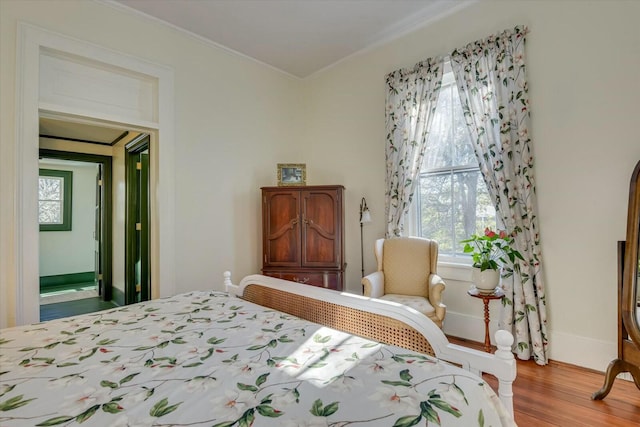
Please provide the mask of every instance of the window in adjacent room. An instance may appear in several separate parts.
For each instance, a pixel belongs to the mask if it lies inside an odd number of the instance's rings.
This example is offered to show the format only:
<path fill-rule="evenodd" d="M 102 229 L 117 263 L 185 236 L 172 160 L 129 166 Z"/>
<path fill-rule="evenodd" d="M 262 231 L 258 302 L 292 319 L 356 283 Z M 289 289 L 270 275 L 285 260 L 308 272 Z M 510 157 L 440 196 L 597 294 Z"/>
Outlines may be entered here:
<path fill-rule="evenodd" d="M 436 240 L 439 244 L 439 251 L 446 261 L 450 256 L 461 260 L 470 257 L 463 253 L 463 245 L 459 242 L 475 233 L 481 233 L 487 227 L 496 228 L 496 214 L 479 169 L 465 121 L 453 73 L 449 71 L 444 73 L 443 82 L 422 165 L 418 190 L 414 193 L 414 217 L 412 223 L 412 234 Z"/>
<path fill-rule="evenodd" d="M 72 172 L 68 171 L 47 169 L 39 169 L 39 186 L 38 190 L 39 198 L 39 209 L 38 216 L 41 231 L 67 231 L 71 230 L 71 212 L 72 190 Z"/>

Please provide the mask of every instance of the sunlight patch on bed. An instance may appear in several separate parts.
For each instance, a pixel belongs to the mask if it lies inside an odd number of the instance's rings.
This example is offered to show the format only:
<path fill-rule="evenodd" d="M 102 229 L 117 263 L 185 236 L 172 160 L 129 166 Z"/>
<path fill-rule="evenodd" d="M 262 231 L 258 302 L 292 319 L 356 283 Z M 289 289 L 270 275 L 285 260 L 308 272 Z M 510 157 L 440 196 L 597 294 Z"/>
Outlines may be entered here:
<path fill-rule="evenodd" d="M 306 381 L 319 388 L 325 387 L 332 384 L 342 388 L 350 388 L 350 381 L 357 381 L 347 375 L 348 371 L 362 363 L 371 355 L 380 350 L 382 344 L 322 326 L 308 339 L 292 353 L 288 356 L 277 362 L 275 368 L 282 371 L 291 377 Z M 374 365 L 371 361 L 365 362 Z"/>

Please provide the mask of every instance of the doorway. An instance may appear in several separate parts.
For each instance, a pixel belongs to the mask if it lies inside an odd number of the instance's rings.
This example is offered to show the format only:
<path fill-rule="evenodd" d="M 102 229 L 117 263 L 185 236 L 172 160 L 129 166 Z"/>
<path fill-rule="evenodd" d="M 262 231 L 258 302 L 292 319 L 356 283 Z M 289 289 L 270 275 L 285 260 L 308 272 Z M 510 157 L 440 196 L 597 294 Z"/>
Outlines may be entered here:
<path fill-rule="evenodd" d="M 15 188 L 3 190 L 2 196 L 16 201 L 15 213 L 0 224 L 1 231 L 15 240 L 1 239 L 0 244 L 3 253 L 15 253 L 15 262 L 7 262 L 7 269 L 1 272 L 0 288 L 8 295 L 15 294 L 15 301 L 0 299 L 0 322 L 1 327 L 34 323 L 39 320 L 39 275 L 37 266 L 38 246 L 37 194 L 38 172 L 37 156 L 38 144 L 38 117 L 43 104 L 48 107 L 47 111 L 73 115 L 77 117 L 124 125 L 128 128 L 144 128 L 151 134 L 151 213 L 153 226 L 150 231 L 152 258 L 157 261 L 152 266 L 152 297 L 175 294 L 175 272 L 174 182 L 172 173 L 162 175 L 160 171 L 173 171 L 175 143 L 173 69 L 156 64 L 28 24 L 20 22 L 18 26 L 16 99 L 17 103 L 16 118 L 15 157 L 0 160 L 3 166 L 13 167 L 17 172 Z M 129 85 L 118 85 L 114 88 L 139 88 L 138 95 L 120 96 L 121 92 L 104 90 L 103 80 L 110 88 L 114 77 L 133 83 Z M 64 73 L 59 73 L 60 67 L 45 67 L 42 60 L 47 55 L 66 64 Z M 60 81 L 63 77 L 66 84 L 57 84 L 57 90 L 47 92 L 44 87 Z M 52 96 L 44 100 L 45 92 Z M 160 229 L 163 243 L 160 247 Z"/>
<path fill-rule="evenodd" d="M 39 206 L 40 241 L 39 250 L 40 291 L 40 318 L 46 320 L 100 310 L 113 307 L 112 298 L 112 271 L 111 194 L 112 158 L 106 156 L 40 149 Z"/>

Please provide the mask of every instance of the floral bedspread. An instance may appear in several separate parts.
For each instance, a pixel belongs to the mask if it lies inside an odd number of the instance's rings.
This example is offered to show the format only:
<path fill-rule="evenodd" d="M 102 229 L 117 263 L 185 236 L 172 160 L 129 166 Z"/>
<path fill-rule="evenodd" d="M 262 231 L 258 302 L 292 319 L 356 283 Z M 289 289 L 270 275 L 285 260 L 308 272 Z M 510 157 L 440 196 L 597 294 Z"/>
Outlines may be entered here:
<path fill-rule="evenodd" d="M 5 426 L 170 426 L 379 426 L 495 426 L 514 425 L 491 388 L 475 375 L 438 360 L 397 347 L 384 345 L 334 330 L 247 302 L 223 292 L 192 292 L 172 297 L 70 318 L 0 331 L 0 425 Z"/>

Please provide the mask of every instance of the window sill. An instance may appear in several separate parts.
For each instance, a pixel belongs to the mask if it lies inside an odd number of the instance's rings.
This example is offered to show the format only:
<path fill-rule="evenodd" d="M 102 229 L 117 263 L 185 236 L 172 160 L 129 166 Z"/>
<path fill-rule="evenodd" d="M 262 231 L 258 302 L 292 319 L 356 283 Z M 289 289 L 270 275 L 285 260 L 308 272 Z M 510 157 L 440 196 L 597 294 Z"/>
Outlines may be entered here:
<path fill-rule="evenodd" d="M 438 275 L 446 280 L 453 280 L 467 282 L 471 282 L 472 268 L 471 264 L 460 262 L 453 262 L 444 260 L 446 261 L 438 261 Z"/>

